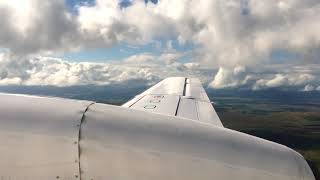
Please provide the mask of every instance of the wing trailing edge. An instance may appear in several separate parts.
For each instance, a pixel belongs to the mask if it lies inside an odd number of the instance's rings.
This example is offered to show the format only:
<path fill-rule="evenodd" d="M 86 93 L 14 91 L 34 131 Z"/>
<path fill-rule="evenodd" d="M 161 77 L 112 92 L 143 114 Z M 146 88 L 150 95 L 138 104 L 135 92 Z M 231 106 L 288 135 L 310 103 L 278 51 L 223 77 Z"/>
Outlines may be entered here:
<path fill-rule="evenodd" d="M 165 79 L 157 84 L 153 86 L 144 92 L 123 105 L 124 107 L 156 113 L 160 114 L 180 117 L 199 121 L 212 124 L 218 126 L 223 127 L 223 126 L 206 93 L 201 83 L 198 79 L 194 78 L 180 77 L 171 77 Z"/>

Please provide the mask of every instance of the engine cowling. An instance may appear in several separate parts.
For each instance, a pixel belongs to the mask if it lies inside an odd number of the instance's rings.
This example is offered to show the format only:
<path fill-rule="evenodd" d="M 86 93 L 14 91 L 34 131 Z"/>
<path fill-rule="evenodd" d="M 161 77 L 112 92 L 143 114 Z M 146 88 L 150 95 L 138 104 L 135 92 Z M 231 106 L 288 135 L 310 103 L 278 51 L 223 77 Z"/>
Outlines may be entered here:
<path fill-rule="evenodd" d="M 56 98 L 46 98 L 0 94 L 1 103 L 0 108 L 0 175 L 6 179 L 109 179 L 118 180 L 133 179 L 159 180 L 166 179 L 217 179 L 221 180 L 234 179 L 245 180 L 252 179 L 271 180 L 311 180 L 315 179 L 308 165 L 302 156 L 293 150 L 278 144 L 228 129 L 192 120 L 156 114 L 120 107 L 102 104 L 92 104 L 94 102 L 69 100 Z"/>

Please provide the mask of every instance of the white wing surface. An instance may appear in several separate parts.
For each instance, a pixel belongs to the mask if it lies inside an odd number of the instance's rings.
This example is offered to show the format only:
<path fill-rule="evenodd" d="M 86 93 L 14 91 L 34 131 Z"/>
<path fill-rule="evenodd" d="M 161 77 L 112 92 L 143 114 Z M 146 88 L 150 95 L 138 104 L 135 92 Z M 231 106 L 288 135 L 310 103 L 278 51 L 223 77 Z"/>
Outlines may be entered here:
<path fill-rule="evenodd" d="M 223 126 L 207 95 L 199 80 L 194 78 L 176 77 L 173 77 L 165 79 L 152 87 L 123 105 L 123 107 L 126 107 L 139 110 L 147 111 L 155 113 L 185 118 L 199 121 L 212 124 L 218 126 L 223 127 Z"/>
<path fill-rule="evenodd" d="M 20 95 L 0 94 L 0 171 L 1 179 L 46 180 L 58 179 L 99 180 L 109 179 L 114 180 L 161 180 L 165 179 L 174 180 L 210 180 L 214 179 L 223 180 L 315 180 L 312 171 L 303 157 L 287 147 L 225 128 L 219 127 L 218 119 L 202 88 L 197 80 L 181 78 L 170 78 L 160 83 L 130 102 L 127 108 L 86 101 Z M 218 126 L 200 122 L 210 121 Z M 151 109 L 152 105 L 157 108 Z"/>

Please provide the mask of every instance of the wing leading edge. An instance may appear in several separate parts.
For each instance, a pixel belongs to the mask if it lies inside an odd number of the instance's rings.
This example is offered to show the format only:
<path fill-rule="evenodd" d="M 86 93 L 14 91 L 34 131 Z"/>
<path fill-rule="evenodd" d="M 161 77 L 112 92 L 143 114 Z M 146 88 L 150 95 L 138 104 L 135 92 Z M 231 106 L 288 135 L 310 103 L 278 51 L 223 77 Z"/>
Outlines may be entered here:
<path fill-rule="evenodd" d="M 198 79 L 194 78 L 178 77 L 170 77 L 172 78 L 167 78 L 137 96 L 123 105 L 122 106 L 134 109 L 172 116 L 174 116 L 200 121 L 200 122 L 209 123 L 218 126 L 223 127 L 223 126 L 207 95 L 201 83 Z"/>

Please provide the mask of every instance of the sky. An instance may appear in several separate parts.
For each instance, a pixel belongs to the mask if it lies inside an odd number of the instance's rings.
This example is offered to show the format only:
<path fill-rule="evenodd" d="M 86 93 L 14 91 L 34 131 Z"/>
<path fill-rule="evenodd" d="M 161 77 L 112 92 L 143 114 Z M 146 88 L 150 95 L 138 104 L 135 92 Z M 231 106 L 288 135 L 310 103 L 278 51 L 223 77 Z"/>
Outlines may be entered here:
<path fill-rule="evenodd" d="M 164 78 L 171 76 L 184 76 L 200 78 L 207 87 L 215 89 L 248 89 L 256 91 L 267 89 L 277 89 L 303 91 L 320 91 L 320 6 L 320 2 L 316 0 L 270 0 L 266 1 L 256 0 L 100 0 L 57 0 L 53 1 L 31 0 L 0 0 L 0 14 L 2 18 L 0 32 L 0 85 L 46 85 L 61 86 L 84 85 L 105 85 L 115 83 L 126 83 L 131 80 L 143 80 L 152 84 Z"/>

